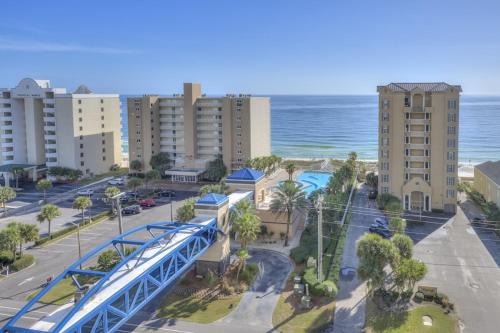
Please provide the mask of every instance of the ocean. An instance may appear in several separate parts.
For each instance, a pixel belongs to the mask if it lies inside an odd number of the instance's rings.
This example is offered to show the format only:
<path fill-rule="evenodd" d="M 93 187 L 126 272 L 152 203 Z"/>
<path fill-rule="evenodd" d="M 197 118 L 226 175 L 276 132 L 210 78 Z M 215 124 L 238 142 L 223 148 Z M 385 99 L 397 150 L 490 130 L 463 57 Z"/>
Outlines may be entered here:
<path fill-rule="evenodd" d="M 357 151 L 359 159 L 368 160 L 377 160 L 377 95 L 349 96 L 332 95 L 328 96 L 322 96 L 276 95 L 271 97 L 271 130 L 272 152 L 277 155 L 285 157 L 304 158 L 345 158 L 350 151 Z M 460 103 L 459 162 L 476 164 L 489 160 L 500 160 L 500 96 L 462 96 Z M 122 128 L 123 147 L 124 153 L 128 151 L 127 135 L 126 96 L 122 96 Z"/>

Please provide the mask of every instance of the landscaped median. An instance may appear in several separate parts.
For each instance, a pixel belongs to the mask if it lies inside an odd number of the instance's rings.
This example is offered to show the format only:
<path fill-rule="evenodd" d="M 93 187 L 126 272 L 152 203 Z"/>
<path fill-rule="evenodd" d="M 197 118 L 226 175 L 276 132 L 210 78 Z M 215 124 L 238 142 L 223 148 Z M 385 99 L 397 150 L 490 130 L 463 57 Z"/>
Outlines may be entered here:
<path fill-rule="evenodd" d="M 71 233 L 76 232 L 77 227 L 75 224 L 70 226 L 62 229 L 58 231 L 52 233 L 50 237 L 44 237 L 37 240 L 34 244 L 36 246 L 40 246 L 50 242 L 53 242 L 62 238 Z M 108 211 L 106 211 L 95 215 L 90 219 L 86 219 L 80 223 L 80 228 L 82 229 L 103 221 L 111 217 L 113 215 Z"/>
<path fill-rule="evenodd" d="M 168 295 L 164 297 L 158 310 L 158 316 L 165 318 L 172 318 L 205 324 L 213 322 L 228 315 L 231 311 L 237 307 L 245 291 L 249 288 L 258 272 L 258 267 L 254 264 L 247 264 L 237 277 L 237 267 L 231 267 L 224 275 L 221 280 L 211 272 L 201 279 L 196 277 L 193 271 L 188 273 L 182 278 Z"/>

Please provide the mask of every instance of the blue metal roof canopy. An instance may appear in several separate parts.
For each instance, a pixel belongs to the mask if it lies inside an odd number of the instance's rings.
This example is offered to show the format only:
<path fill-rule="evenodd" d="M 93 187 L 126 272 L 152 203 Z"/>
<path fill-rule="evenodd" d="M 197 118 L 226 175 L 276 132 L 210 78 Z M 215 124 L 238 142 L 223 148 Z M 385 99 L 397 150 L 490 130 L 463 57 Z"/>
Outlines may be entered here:
<path fill-rule="evenodd" d="M 71 277 L 77 286 L 81 288 L 73 275 L 88 275 L 100 278 L 88 291 L 82 299 L 76 303 L 49 332 L 57 332 L 84 333 L 114 332 L 155 296 L 186 271 L 195 260 L 209 248 L 216 240 L 216 236 L 219 231 L 216 226 L 216 219 L 212 218 L 205 224 L 169 222 L 163 222 L 142 226 L 131 230 L 108 241 L 90 252 L 70 266 L 39 293 L 29 302 L 13 317 L 7 323 L 0 332 L 42 333 L 44 331 L 15 326 L 16 322 L 31 309 L 31 307 L 64 278 Z M 165 245 L 164 241 L 169 242 L 176 233 L 185 233 L 191 230 L 191 235 L 169 252 L 160 260 L 139 275 L 134 278 L 108 298 L 102 302 L 69 327 L 65 329 L 66 325 L 73 317 L 103 286 L 117 271 L 126 266 L 129 272 L 134 269 L 127 266 L 131 261 L 136 260 L 135 266 L 140 262 L 145 251 L 154 247 Z M 107 272 L 79 269 L 80 266 L 110 245 L 114 246 L 119 253 L 122 259 L 111 271 Z M 146 242 L 124 239 L 125 237 L 146 230 L 153 237 Z M 125 257 L 116 245 L 120 243 L 140 245 L 137 249 Z M 162 234 L 156 235 L 151 230 L 162 230 Z M 150 260 L 162 252 L 157 252 Z"/>
<path fill-rule="evenodd" d="M 254 183 L 263 178 L 265 175 L 264 173 L 258 170 L 250 168 L 245 167 L 233 173 L 226 178 L 227 183 L 228 182 L 237 182 Z"/>
<path fill-rule="evenodd" d="M 230 199 L 226 196 L 227 195 L 216 193 L 209 193 L 204 196 L 196 201 L 197 206 L 198 205 L 209 205 L 218 206 L 224 203 Z"/>

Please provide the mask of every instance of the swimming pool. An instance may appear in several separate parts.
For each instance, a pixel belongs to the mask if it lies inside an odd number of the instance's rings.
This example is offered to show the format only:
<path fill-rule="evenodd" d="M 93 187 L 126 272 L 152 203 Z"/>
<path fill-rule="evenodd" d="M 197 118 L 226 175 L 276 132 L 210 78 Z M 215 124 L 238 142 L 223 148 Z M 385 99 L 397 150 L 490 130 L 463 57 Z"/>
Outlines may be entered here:
<path fill-rule="evenodd" d="M 302 184 L 302 188 L 304 192 L 308 195 L 314 191 L 326 187 L 330 179 L 334 174 L 329 172 L 315 171 L 302 171 L 295 180 L 301 184 Z"/>

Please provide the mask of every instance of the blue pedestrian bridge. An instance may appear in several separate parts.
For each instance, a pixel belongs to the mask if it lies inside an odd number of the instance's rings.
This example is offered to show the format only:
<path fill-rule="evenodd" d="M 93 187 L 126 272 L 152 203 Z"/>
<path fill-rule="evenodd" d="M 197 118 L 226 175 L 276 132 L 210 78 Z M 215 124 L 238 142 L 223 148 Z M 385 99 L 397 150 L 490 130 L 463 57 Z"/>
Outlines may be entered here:
<path fill-rule="evenodd" d="M 191 265 L 217 240 L 218 230 L 215 218 L 205 216 L 196 217 L 188 223 L 164 222 L 145 225 L 131 230 L 108 241 L 90 252 L 74 263 L 56 278 L 31 300 L 1 329 L 1 333 L 30 333 L 53 332 L 82 333 L 101 333 L 114 332 L 152 299 L 188 270 Z M 64 305 L 56 307 L 50 314 L 41 318 L 34 324 L 21 319 L 42 302 L 43 297 L 64 279 L 72 279 L 78 290 L 86 290 L 78 295 L 82 296 Z M 117 265 L 107 272 L 96 270 L 95 265 L 97 257 L 109 248 L 117 252 L 120 259 Z"/>

